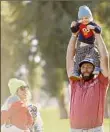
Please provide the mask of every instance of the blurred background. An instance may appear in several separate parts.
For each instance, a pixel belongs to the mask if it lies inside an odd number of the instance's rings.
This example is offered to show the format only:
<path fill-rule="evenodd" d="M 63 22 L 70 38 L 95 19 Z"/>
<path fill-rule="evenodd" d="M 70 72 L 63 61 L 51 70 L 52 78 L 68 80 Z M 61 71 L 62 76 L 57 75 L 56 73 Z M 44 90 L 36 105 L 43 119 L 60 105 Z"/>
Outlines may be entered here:
<path fill-rule="evenodd" d="M 71 35 L 70 28 L 71 23 L 73 20 L 77 20 L 77 14 L 79 6 L 84 5 L 89 6 L 92 11 L 95 20 L 102 28 L 102 35 L 107 47 L 110 55 L 110 4 L 109 0 L 105 0 L 79 1 L 68 1 L 70 0 L 62 1 L 56 1 L 52 0 L 48 1 L 36 1 L 1 1 L 1 103 L 2 105 L 8 96 L 9 96 L 8 81 L 10 78 L 15 77 L 25 80 L 29 84 L 32 95 L 32 102 L 40 107 L 41 115 L 43 119 L 44 125 L 44 132 L 69 132 L 69 122 L 68 118 L 69 112 L 69 100 L 70 98 L 69 93 L 69 89 L 68 80 L 65 67 L 66 66 L 65 62 L 66 52 L 67 46 Z M 105 120 L 104 124 L 105 132 L 110 132 L 110 88 L 107 94 L 105 109 Z"/>

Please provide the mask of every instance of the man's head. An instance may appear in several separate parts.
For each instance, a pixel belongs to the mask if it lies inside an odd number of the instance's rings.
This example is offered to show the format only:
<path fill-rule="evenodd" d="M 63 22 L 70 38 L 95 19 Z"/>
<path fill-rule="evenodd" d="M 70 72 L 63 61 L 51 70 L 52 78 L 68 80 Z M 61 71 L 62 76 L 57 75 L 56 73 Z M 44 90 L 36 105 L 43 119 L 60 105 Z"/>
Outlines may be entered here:
<path fill-rule="evenodd" d="M 94 77 L 94 76 L 93 72 L 95 67 L 93 59 L 85 58 L 87 59 L 83 59 L 85 60 L 81 61 L 79 65 L 80 69 L 78 70 L 80 70 L 80 74 L 81 74 L 83 79 L 86 81 L 88 81 Z"/>

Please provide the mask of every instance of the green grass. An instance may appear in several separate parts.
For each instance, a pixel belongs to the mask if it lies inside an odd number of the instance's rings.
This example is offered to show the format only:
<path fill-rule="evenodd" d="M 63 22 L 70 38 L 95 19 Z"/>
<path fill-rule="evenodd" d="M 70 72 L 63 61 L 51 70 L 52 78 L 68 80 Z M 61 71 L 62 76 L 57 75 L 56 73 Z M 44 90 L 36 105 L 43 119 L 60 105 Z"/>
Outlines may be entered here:
<path fill-rule="evenodd" d="M 44 124 L 44 132 L 69 132 L 69 120 L 67 119 L 59 119 L 59 114 L 57 113 L 59 113 L 57 109 L 52 108 L 48 108 L 48 109 L 41 110 L 41 114 Z M 104 132 L 110 132 L 110 119 L 105 119 L 104 122 Z"/>
<path fill-rule="evenodd" d="M 110 132 L 110 119 L 105 119 L 104 122 L 104 131 L 106 132 Z"/>

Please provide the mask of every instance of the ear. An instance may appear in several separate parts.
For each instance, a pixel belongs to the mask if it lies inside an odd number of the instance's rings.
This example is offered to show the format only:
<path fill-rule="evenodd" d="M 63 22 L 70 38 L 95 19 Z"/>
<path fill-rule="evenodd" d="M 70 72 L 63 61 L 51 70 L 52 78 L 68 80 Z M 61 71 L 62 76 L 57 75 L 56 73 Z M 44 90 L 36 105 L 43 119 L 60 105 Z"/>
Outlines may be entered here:
<path fill-rule="evenodd" d="M 80 75 L 81 73 L 81 68 L 79 66 L 79 70 L 78 71 Z"/>

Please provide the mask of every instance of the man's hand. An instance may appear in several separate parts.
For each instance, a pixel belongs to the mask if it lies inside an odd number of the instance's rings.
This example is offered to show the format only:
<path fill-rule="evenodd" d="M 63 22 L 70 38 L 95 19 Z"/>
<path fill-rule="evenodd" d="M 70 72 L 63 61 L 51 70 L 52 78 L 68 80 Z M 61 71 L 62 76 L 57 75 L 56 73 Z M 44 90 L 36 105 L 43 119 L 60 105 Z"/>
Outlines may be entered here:
<path fill-rule="evenodd" d="M 91 25 L 87 25 L 87 29 L 89 29 L 90 31 L 90 29 L 94 30 L 95 28 L 95 26 Z"/>
<path fill-rule="evenodd" d="M 71 24 L 71 28 L 72 27 L 76 26 L 77 22 L 75 21 L 74 20 Z"/>

